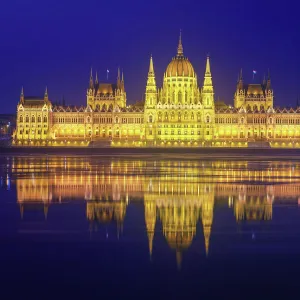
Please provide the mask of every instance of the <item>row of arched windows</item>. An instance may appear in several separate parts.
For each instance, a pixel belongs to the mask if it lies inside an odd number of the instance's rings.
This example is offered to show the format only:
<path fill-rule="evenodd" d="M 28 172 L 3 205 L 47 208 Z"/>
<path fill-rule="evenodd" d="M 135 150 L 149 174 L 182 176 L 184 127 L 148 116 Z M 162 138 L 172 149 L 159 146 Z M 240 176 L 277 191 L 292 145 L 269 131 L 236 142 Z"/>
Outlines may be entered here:
<path fill-rule="evenodd" d="M 29 123 L 30 119 L 31 121 L 31 123 L 35 123 L 37 119 L 37 121 L 38 123 L 42 122 L 42 118 L 43 117 L 39 116 L 37 118 L 33 115 L 31 116 L 31 120 L 27 114 L 25 117 L 25 123 Z M 19 120 L 19 122 L 23 122 L 24 120 L 23 115 L 20 115 Z M 43 118 L 43 122 L 47 122 L 47 116 L 44 116 Z"/>

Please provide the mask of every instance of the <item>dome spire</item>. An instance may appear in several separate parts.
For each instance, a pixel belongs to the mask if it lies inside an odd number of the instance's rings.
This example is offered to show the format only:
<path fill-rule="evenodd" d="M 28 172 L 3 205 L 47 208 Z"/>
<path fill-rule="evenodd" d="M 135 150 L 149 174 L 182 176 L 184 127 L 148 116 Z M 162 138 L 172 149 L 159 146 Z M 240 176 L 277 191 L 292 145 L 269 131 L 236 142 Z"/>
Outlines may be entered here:
<path fill-rule="evenodd" d="M 152 55 L 151 53 L 150 62 L 149 69 L 149 73 L 153 73 L 154 74 L 153 60 Z"/>
<path fill-rule="evenodd" d="M 182 39 L 182 31 L 180 30 L 179 42 L 178 45 L 177 52 L 177 56 L 183 56 L 183 52 Z"/>

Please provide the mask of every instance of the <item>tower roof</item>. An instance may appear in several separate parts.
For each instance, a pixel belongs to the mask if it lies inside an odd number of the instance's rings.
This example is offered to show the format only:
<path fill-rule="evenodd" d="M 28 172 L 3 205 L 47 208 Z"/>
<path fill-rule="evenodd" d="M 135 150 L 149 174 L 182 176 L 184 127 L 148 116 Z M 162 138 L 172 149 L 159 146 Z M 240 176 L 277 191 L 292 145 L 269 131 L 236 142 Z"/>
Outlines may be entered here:
<path fill-rule="evenodd" d="M 182 38 L 181 31 L 180 34 L 179 41 L 177 49 L 177 54 L 172 60 L 167 67 L 166 72 L 166 77 L 175 77 L 179 76 L 190 77 L 195 77 L 195 74 L 194 69 L 191 63 L 188 59 L 188 58 L 184 57 L 183 53 Z"/>

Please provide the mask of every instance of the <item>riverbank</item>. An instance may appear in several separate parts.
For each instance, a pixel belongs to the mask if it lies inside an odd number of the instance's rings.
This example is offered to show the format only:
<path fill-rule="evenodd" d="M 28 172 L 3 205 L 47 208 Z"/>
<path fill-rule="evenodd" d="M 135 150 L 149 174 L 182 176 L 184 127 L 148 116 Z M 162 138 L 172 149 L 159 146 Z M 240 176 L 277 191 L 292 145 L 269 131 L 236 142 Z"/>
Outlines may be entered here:
<path fill-rule="evenodd" d="M 289 148 L 285 149 L 267 148 L 57 148 L 51 147 L 47 148 L 43 147 L 39 148 L 35 147 L 31 148 L 26 147 L 22 148 L 0 148 L 0 155 L 10 156 L 21 155 L 32 155 L 36 156 L 41 155 L 45 155 L 86 156 L 108 156 L 123 157 L 158 156 L 162 157 L 169 156 L 173 156 L 183 158 L 190 158 L 213 159 L 218 158 L 229 159 L 252 159 L 250 158 L 259 159 L 295 159 L 300 160 L 300 149 Z"/>

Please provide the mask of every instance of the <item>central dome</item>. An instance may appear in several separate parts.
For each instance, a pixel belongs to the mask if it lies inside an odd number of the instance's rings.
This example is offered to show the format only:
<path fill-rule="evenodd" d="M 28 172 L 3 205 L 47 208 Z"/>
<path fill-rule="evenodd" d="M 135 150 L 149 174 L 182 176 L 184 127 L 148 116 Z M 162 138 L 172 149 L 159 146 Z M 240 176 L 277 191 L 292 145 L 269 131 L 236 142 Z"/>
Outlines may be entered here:
<path fill-rule="evenodd" d="M 177 50 L 177 55 L 172 60 L 167 67 L 166 72 L 166 77 L 174 77 L 178 76 L 191 77 L 195 77 L 195 74 L 194 69 L 191 63 L 188 59 L 184 57 L 183 52 L 183 48 L 181 40 L 181 33 L 180 35 L 179 42 Z"/>

